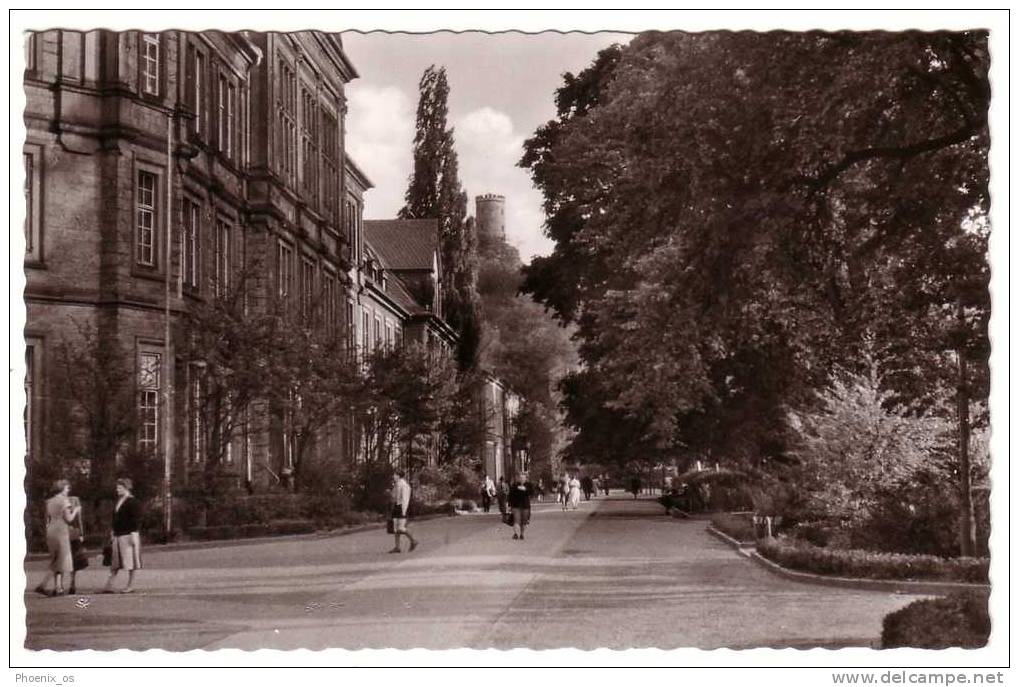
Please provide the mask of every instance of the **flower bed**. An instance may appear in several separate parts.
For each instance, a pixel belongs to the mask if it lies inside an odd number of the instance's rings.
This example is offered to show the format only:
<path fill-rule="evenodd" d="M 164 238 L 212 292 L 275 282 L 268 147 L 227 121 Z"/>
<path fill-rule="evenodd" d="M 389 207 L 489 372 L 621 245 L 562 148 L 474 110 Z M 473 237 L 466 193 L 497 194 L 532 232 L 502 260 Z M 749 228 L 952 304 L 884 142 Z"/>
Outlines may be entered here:
<path fill-rule="evenodd" d="M 819 574 L 855 578 L 905 580 L 924 580 L 975 583 L 988 583 L 989 560 L 985 558 L 959 558 L 947 559 L 934 556 L 881 553 L 859 550 L 848 550 L 817 547 L 805 542 L 785 539 L 758 542 L 757 551 L 771 561 L 792 569 Z"/>
<path fill-rule="evenodd" d="M 730 513 L 719 513 L 712 516 L 711 523 L 713 527 L 740 542 L 754 542 L 756 538 L 755 528 L 750 516 Z"/>
<path fill-rule="evenodd" d="M 882 648 L 910 647 L 928 649 L 942 649 L 951 647 L 978 648 L 985 646 L 988 640 L 991 626 L 986 596 L 975 593 L 963 593 L 935 599 L 925 599 L 914 602 L 903 608 L 884 617 L 881 641 Z"/>

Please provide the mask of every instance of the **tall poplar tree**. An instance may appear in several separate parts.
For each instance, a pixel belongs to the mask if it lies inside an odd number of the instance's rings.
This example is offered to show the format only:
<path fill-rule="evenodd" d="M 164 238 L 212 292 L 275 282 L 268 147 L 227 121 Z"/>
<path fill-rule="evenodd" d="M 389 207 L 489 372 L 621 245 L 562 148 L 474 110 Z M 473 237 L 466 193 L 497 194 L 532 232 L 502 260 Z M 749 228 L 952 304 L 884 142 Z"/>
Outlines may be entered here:
<path fill-rule="evenodd" d="M 414 144 L 414 167 L 405 196 L 405 206 L 399 211 L 399 217 L 405 219 L 435 218 L 439 221 L 441 258 L 443 263 L 442 281 L 444 288 L 442 311 L 445 318 L 460 336 L 460 345 L 457 355 L 461 369 L 472 369 L 476 364 L 480 330 L 476 289 L 476 240 L 472 224 L 467 217 L 467 196 L 459 179 L 458 158 L 454 148 L 454 131 L 447 127 L 449 89 L 445 68 L 432 65 L 423 74 L 419 84 L 420 96 L 417 111 Z"/>

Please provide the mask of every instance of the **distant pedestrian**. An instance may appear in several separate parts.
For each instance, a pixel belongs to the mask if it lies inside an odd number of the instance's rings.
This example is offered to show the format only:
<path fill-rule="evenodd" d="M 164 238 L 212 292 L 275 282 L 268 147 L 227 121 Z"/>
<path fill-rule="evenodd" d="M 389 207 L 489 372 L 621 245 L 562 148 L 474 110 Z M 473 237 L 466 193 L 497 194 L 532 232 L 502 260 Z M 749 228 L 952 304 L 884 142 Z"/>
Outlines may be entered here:
<path fill-rule="evenodd" d="M 133 485 L 131 479 L 121 478 L 116 481 L 116 492 L 119 500 L 115 504 L 111 537 L 112 551 L 110 575 L 102 593 L 113 593 L 113 582 L 121 569 L 128 571 L 128 584 L 120 593 L 134 593 L 135 572 L 142 568 L 140 535 L 141 513 L 141 506 L 132 493 Z"/>
<path fill-rule="evenodd" d="M 507 511 L 507 499 L 509 488 L 504 476 L 500 475 L 498 483 L 496 487 L 496 496 L 500 513 L 504 515 Z"/>
<path fill-rule="evenodd" d="M 568 473 L 564 473 L 559 481 L 559 490 L 563 511 L 567 510 L 568 504 L 571 477 Z"/>
<path fill-rule="evenodd" d="M 394 526 L 395 547 L 389 553 L 401 553 L 401 535 L 407 537 L 410 542 L 409 551 L 414 551 L 417 546 L 417 542 L 407 529 L 408 514 L 411 497 L 411 488 L 405 478 L 405 471 L 401 468 L 395 471 L 391 497 L 392 503 L 391 515 Z"/>
<path fill-rule="evenodd" d="M 641 481 L 639 477 L 633 476 L 630 481 L 630 491 L 633 495 L 633 499 L 637 499 L 639 493 L 641 488 Z"/>
<path fill-rule="evenodd" d="M 568 504 L 571 509 L 576 510 L 579 506 L 581 490 L 581 482 L 574 476 L 569 482 L 569 495 Z"/>
<path fill-rule="evenodd" d="M 581 479 L 581 488 L 583 492 L 585 499 L 589 501 L 594 490 L 594 481 L 590 476 L 586 475 Z"/>
<path fill-rule="evenodd" d="M 73 575 L 73 559 L 71 547 L 69 526 L 80 513 L 80 507 L 75 507 L 70 499 L 70 482 L 62 479 L 54 483 L 50 496 L 47 500 L 45 509 L 46 525 L 46 540 L 49 557 L 49 563 L 47 572 L 41 583 L 35 588 L 35 592 L 46 595 L 57 596 L 65 593 L 63 586 L 63 575 Z M 45 590 L 51 576 L 55 580 L 52 592 Z"/>
<path fill-rule="evenodd" d="M 513 540 L 524 540 L 525 530 L 529 522 L 531 513 L 530 494 L 530 486 L 527 482 L 525 475 L 519 474 L 516 478 L 514 485 L 509 491 L 508 500 L 513 520 Z"/>
<path fill-rule="evenodd" d="M 603 475 L 600 480 L 600 485 L 605 495 L 608 496 L 610 488 L 610 483 L 608 475 Z"/>
<path fill-rule="evenodd" d="M 490 512 L 490 508 L 492 501 L 496 494 L 496 487 L 490 476 L 486 474 L 481 487 L 481 494 L 482 506 L 485 513 Z"/>

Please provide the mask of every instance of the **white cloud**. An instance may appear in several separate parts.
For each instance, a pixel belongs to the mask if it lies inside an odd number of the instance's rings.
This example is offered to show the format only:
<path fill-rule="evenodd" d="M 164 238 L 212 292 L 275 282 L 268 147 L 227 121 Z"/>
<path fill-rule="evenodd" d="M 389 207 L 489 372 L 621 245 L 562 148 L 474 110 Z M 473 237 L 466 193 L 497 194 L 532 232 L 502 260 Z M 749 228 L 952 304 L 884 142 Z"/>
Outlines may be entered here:
<path fill-rule="evenodd" d="M 507 241 L 519 249 L 523 260 L 527 262 L 532 256 L 549 254 L 554 244 L 542 234 L 543 216 L 541 195 L 532 185 L 528 171 L 516 166 L 523 153 L 524 136 L 516 131 L 511 116 L 488 106 L 473 110 L 454 122 L 456 147 L 460 162 L 460 174 L 471 201 L 470 209 L 473 213 L 473 198 L 484 193 L 496 193 L 506 197 L 506 227 Z"/>
<path fill-rule="evenodd" d="M 414 131 L 414 105 L 402 91 L 395 87 L 375 88 L 367 84 L 355 83 L 348 87 L 348 103 L 346 147 L 353 160 L 367 175 L 376 186 L 366 196 L 365 217 L 377 219 L 393 218 L 403 204 L 403 196 L 412 167 L 412 150 Z"/>
<path fill-rule="evenodd" d="M 516 131 L 510 115 L 490 107 L 481 107 L 453 120 L 461 179 L 470 199 L 469 212 L 474 213 L 474 197 L 486 193 L 496 193 L 506 196 L 506 240 L 519 249 L 523 260 L 528 262 L 532 256 L 548 254 L 554 244 L 542 235 L 543 216 L 541 195 L 532 185 L 527 171 L 516 166 L 522 154 L 524 135 Z M 376 88 L 369 85 L 355 83 L 350 86 L 346 146 L 352 157 L 375 185 L 366 198 L 365 216 L 369 218 L 393 218 L 403 204 L 403 197 L 412 168 L 415 104 L 404 92 L 395 87 Z"/>

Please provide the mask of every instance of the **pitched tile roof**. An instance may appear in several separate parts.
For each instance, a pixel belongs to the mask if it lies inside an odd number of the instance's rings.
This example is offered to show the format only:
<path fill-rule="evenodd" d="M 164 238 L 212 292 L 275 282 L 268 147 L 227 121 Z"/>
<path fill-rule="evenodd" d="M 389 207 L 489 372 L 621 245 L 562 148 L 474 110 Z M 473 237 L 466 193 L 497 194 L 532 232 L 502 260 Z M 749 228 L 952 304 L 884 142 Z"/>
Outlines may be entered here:
<path fill-rule="evenodd" d="M 380 258 L 389 268 L 397 271 L 406 270 L 432 270 L 434 255 L 438 248 L 438 221 L 434 219 L 395 219 L 393 220 L 364 220 L 365 238 L 377 252 Z"/>
<path fill-rule="evenodd" d="M 393 301 L 413 315 L 428 312 L 426 308 L 422 305 L 413 297 L 400 279 L 394 275 L 387 280 L 387 286 L 386 293 Z"/>

